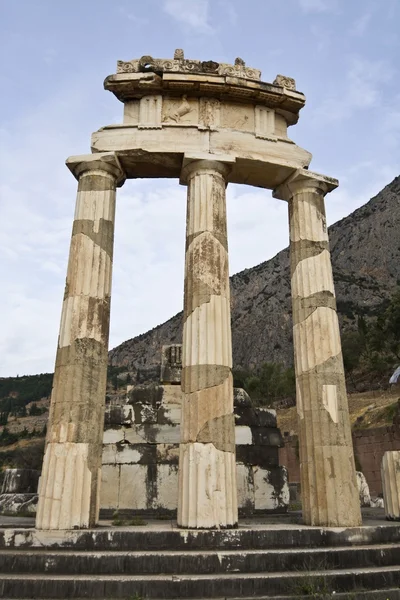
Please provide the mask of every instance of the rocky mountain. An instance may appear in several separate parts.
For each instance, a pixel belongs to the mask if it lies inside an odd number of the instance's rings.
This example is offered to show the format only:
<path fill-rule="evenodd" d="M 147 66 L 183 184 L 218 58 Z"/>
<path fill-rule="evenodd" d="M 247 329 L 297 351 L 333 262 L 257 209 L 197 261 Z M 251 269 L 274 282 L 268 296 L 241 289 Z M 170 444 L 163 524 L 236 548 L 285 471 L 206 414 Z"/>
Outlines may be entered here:
<path fill-rule="evenodd" d="M 339 313 L 342 329 L 354 326 L 357 314 L 372 316 L 377 315 L 400 281 L 400 175 L 366 204 L 329 228 L 333 268 Z M 271 259 L 231 277 L 233 356 L 235 367 L 253 368 L 267 361 L 291 365 L 293 361 L 289 263 L 289 251 L 287 247 Z M 182 335 L 182 312 L 166 322 L 143 334 L 127 341 L 110 351 L 109 356 L 112 366 L 126 366 L 129 371 L 137 372 L 139 381 L 156 377 L 159 369 L 161 345 L 171 343 L 180 343 Z"/>

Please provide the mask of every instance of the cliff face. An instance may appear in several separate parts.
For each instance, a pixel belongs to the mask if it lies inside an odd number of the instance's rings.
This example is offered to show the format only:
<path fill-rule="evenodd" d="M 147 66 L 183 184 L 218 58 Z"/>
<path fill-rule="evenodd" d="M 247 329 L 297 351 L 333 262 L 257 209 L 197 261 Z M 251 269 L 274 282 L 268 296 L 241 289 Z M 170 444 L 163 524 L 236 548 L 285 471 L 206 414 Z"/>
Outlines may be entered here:
<path fill-rule="evenodd" d="M 356 314 L 374 315 L 378 313 L 383 302 L 391 295 L 400 279 L 400 175 L 366 204 L 329 228 L 333 269 L 340 318 L 343 329 L 352 325 Z M 291 364 L 293 360 L 289 264 L 289 252 L 287 248 L 271 259 L 255 267 L 243 271 L 231 277 L 233 356 L 235 367 L 255 367 L 266 361 Z M 114 348 L 109 354 L 110 363 L 115 366 L 125 366 L 132 371 L 140 370 L 142 379 L 156 377 L 163 343 L 181 343 L 182 331 L 182 313 L 179 313 L 163 324 Z"/>

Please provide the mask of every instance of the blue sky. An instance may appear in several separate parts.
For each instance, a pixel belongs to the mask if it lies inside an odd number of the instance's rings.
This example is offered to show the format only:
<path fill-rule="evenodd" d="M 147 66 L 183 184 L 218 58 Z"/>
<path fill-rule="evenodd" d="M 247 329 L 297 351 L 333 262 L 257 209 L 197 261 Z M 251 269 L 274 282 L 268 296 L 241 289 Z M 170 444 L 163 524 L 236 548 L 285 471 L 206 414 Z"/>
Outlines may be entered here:
<path fill-rule="evenodd" d="M 329 223 L 351 213 L 399 174 L 400 94 L 398 66 L 400 53 L 400 2 L 393 0 L 167 0 L 0 0 L 0 63 L 2 84 L 0 134 L 0 274 L 1 285 L 0 376 L 42 372 L 53 370 L 76 190 L 76 182 L 63 164 L 68 155 L 89 153 L 91 133 L 104 125 L 122 122 L 122 105 L 102 87 L 104 77 L 115 72 L 117 59 L 128 60 L 147 54 L 160 58 L 172 57 L 175 48 L 184 48 L 187 58 L 232 62 L 239 55 L 250 66 L 261 69 L 263 81 L 272 81 L 278 73 L 293 77 L 308 99 L 298 124 L 288 131 L 292 140 L 313 153 L 312 170 L 340 178 L 340 188 L 326 198 Z M 185 205 L 185 189 L 172 180 L 128 181 L 118 194 L 110 347 L 163 322 L 182 308 Z M 256 265 L 285 247 L 288 241 L 287 205 L 271 198 L 271 192 L 232 185 L 228 189 L 228 216 L 231 273 Z"/>

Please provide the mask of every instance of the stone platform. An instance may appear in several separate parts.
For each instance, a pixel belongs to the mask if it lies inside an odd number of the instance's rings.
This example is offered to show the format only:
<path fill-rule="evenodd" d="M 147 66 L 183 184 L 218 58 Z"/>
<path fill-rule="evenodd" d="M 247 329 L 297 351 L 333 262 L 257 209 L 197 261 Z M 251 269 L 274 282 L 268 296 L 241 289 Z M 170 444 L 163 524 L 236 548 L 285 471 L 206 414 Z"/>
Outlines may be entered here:
<path fill-rule="evenodd" d="M 306 527 L 297 522 L 301 517 L 301 513 L 242 520 L 238 529 L 197 531 L 178 529 L 173 521 L 149 521 L 147 525 L 115 528 L 105 521 L 97 529 L 44 532 L 29 526 L 30 519 L 0 518 L 0 598 L 124 598 L 166 599 L 171 598 L 269 598 L 292 599 L 307 596 L 322 598 L 341 598 L 400 599 L 400 524 L 385 522 L 383 510 L 364 511 L 364 526 L 355 528 L 328 528 Z"/>

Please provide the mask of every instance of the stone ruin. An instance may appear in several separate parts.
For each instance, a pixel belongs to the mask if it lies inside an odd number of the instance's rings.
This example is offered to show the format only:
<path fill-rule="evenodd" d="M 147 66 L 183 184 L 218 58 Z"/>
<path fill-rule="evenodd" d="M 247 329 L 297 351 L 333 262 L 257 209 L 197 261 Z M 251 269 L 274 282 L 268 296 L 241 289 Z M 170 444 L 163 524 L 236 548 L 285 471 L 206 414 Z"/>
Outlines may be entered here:
<path fill-rule="evenodd" d="M 161 385 L 137 386 L 129 391 L 126 404 L 106 406 L 103 448 L 101 495 L 100 499 L 101 515 L 109 517 L 115 511 L 153 516 L 162 514 L 176 516 L 178 501 L 178 471 L 183 395 L 181 388 L 181 345 L 175 344 L 162 347 Z M 289 491 L 286 468 L 279 465 L 278 450 L 284 443 L 276 421 L 276 411 L 268 408 L 255 408 L 244 389 L 234 388 L 234 408 L 236 451 L 236 471 L 239 514 L 247 516 L 258 514 L 286 512 L 289 502 Z"/>
<path fill-rule="evenodd" d="M 5 470 L 5 475 L 0 494 L 0 513 L 29 514 L 35 515 L 38 497 L 37 492 L 38 483 L 40 472 L 32 469 L 22 469 L 13 468 Z"/>
<path fill-rule="evenodd" d="M 229 280 L 226 209 L 226 188 L 229 183 L 250 185 L 273 191 L 273 196 L 288 203 L 295 368 L 304 523 L 316 526 L 360 526 L 361 520 L 325 211 L 324 196 L 338 186 L 338 180 L 310 171 L 311 154 L 291 141 L 287 129 L 296 123 L 306 100 L 293 79 L 279 74 L 272 83 L 262 82 L 260 72 L 239 59 L 232 64 L 186 59 L 179 49 L 171 60 L 148 57 L 118 63 L 117 73 L 106 78 L 104 85 L 123 105 L 123 123 L 103 127 L 92 135 L 91 154 L 67 158 L 67 165 L 79 182 L 58 343 L 53 387 L 35 527 L 50 530 L 93 527 L 98 521 L 101 495 L 103 424 L 104 420 L 116 191 L 127 178 L 176 178 L 187 188 L 187 211 L 182 360 L 180 445 L 177 490 L 179 527 L 196 528 L 236 527 L 238 520 L 238 505 Z M 161 425 L 143 423 L 142 427 L 158 429 Z"/>

